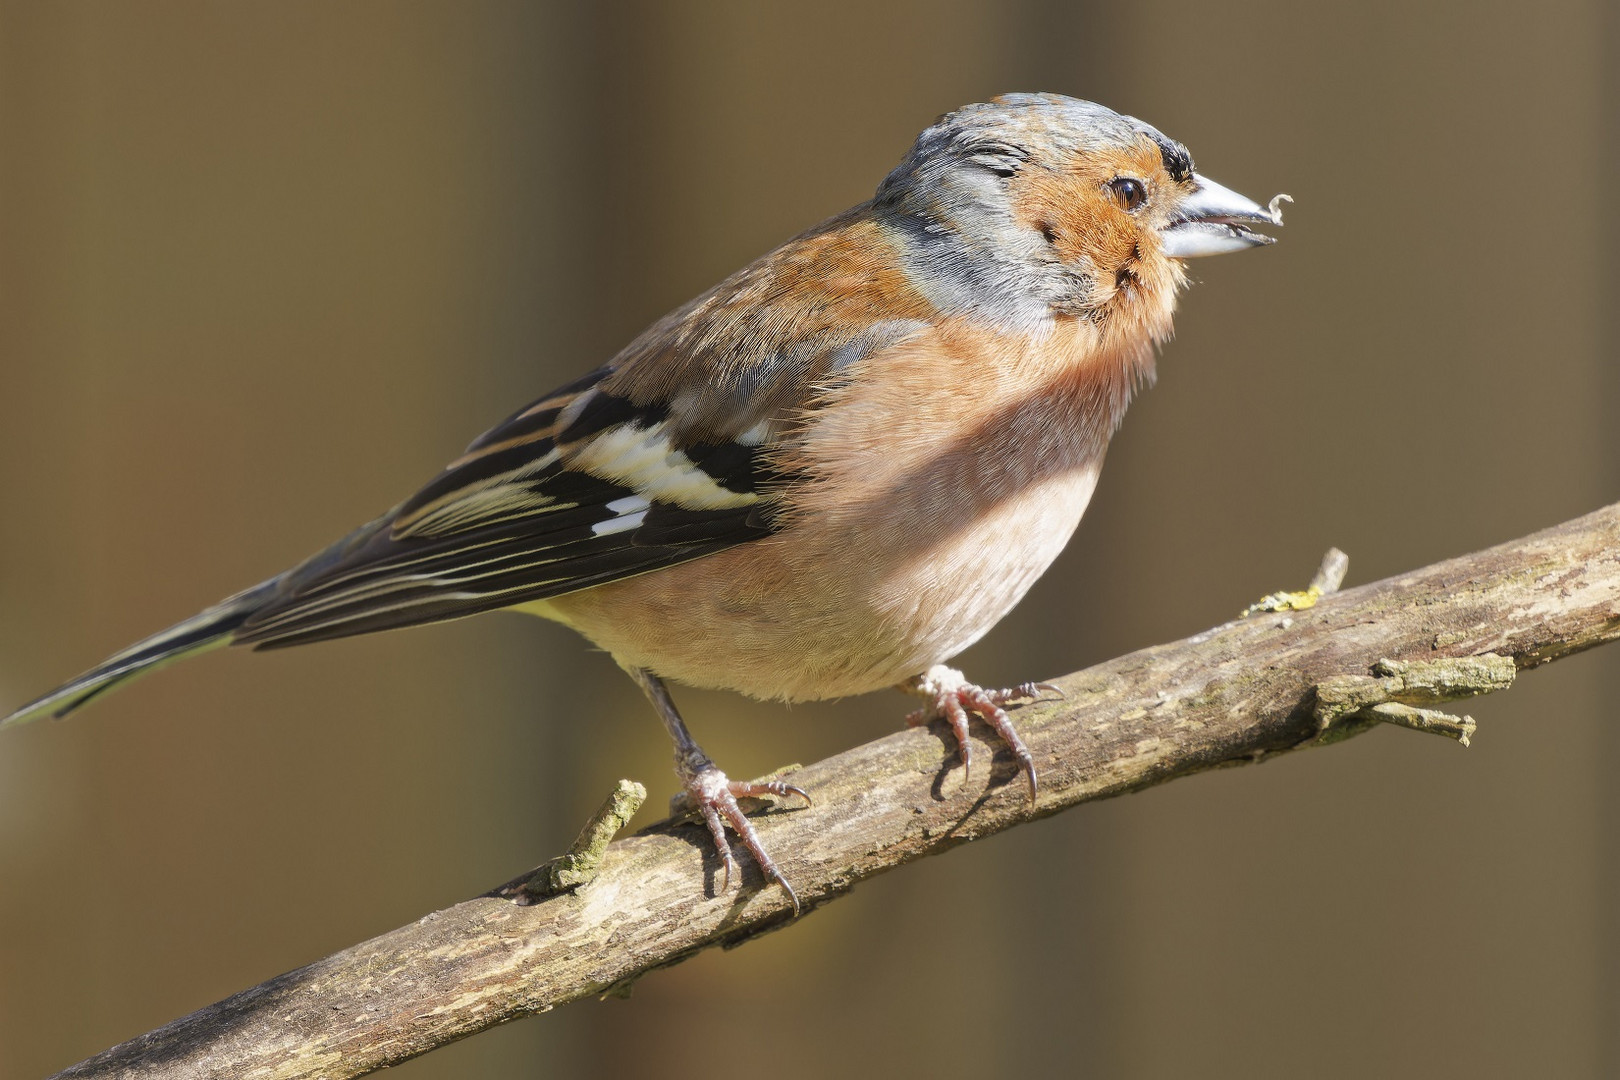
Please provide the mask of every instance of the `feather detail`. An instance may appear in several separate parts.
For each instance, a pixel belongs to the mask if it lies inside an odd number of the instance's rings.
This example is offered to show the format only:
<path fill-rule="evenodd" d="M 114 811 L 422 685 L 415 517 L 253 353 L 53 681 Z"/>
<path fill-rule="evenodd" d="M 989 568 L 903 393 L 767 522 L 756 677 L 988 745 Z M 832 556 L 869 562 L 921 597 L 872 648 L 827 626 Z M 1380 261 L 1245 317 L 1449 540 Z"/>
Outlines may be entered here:
<path fill-rule="evenodd" d="M 759 490 L 766 447 L 690 447 L 695 458 L 677 446 L 660 410 L 638 411 L 593 387 L 555 411 L 549 427 L 533 428 L 537 406 L 510 421 L 521 434 L 491 433 L 417 496 L 374 525 L 365 541 L 292 572 L 285 593 L 246 622 L 236 640 L 261 646 L 282 645 L 461 616 L 547 597 L 685 561 L 770 532 L 770 517 L 755 510 L 766 495 Z"/>
<path fill-rule="evenodd" d="M 276 596 L 245 620 L 234 640 L 266 648 L 457 617 L 542 600 L 695 559 L 775 532 L 786 491 L 802 478 L 784 463 L 784 451 L 801 437 L 803 417 L 860 362 L 925 329 L 926 305 L 888 265 L 886 233 L 861 209 L 810 232 L 723 283 L 650 330 L 607 365 L 518 411 L 472 443 L 461 457 L 398 508 L 287 574 Z M 898 309 L 899 317 L 873 318 L 873 311 Z"/>
<path fill-rule="evenodd" d="M 229 598 L 184 621 L 124 649 L 73 680 L 0 719 L 0 729 L 49 716 L 61 718 L 105 692 L 185 658 L 229 644 L 230 635 L 276 587 L 280 579 L 273 579 Z"/>

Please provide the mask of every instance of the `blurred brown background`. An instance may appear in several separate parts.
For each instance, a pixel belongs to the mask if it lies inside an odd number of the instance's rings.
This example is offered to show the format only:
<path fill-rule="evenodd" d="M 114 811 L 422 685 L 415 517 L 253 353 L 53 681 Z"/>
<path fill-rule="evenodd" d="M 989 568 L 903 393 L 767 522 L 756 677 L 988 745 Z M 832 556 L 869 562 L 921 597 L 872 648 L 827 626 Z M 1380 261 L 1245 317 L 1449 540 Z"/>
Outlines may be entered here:
<path fill-rule="evenodd" d="M 1615 317 L 1616 19 L 1594 2 L 1295 5 L 1281 0 L 760 5 L 460 3 L 4 3 L 0 28 L 0 704 L 9 709 L 137 637 L 290 564 L 421 483 L 487 423 L 607 357 L 647 322 L 799 229 L 864 198 L 936 113 L 1010 89 L 1063 91 L 1137 114 L 1189 144 L 1205 173 L 1260 200 L 1282 189 L 1299 199 L 1277 248 L 1200 264 L 1155 388 L 1132 411 L 1081 534 L 1041 587 L 964 665 L 991 684 L 1053 674 L 1208 627 L 1268 590 L 1301 585 L 1330 543 L 1349 550 L 1357 583 L 1504 540 L 1597 507 L 1620 494 Z M 1470 709 L 1482 726 L 1472 750 L 1391 730 L 1258 768 L 1221 772 L 1064 815 L 873 882 L 785 933 L 648 978 L 629 1002 L 584 1003 L 482 1035 L 405 1066 L 404 1077 L 879 1073 L 954 1076 L 1592 1076 L 1620 1074 L 1619 740 L 1612 722 L 1620 649 L 1563 662 Z M 218 655 L 136 685 L 69 723 L 36 725 L 0 740 L 0 1078 L 37 1076 L 287 969 L 485 889 L 561 848 L 617 777 L 640 777 L 660 804 L 675 785 L 657 720 L 608 660 L 557 627 L 501 616 L 282 653 Z M 678 691 L 700 740 L 735 775 L 815 758 L 894 729 L 909 704 L 897 694 L 794 710 Z"/>

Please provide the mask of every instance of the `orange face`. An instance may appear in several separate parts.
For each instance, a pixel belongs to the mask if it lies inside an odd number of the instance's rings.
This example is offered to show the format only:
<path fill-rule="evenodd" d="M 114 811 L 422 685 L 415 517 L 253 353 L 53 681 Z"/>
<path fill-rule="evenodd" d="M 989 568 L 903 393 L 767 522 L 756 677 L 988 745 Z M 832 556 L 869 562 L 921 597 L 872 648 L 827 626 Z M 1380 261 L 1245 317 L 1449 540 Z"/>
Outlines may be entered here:
<path fill-rule="evenodd" d="M 1145 135 L 1125 147 L 1071 155 L 1051 167 L 1026 167 L 1009 184 L 1014 218 L 1044 236 L 1054 258 L 1093 279 L 1083 314 L 1111 316 L 1132 312 L 1145 317 L 1167 304 L 1184 277 L 1178 265 L 1161 253 L 1158 231 L 1169 219 L 1191 182 L 1170 177 L 1158 144 Z"/>

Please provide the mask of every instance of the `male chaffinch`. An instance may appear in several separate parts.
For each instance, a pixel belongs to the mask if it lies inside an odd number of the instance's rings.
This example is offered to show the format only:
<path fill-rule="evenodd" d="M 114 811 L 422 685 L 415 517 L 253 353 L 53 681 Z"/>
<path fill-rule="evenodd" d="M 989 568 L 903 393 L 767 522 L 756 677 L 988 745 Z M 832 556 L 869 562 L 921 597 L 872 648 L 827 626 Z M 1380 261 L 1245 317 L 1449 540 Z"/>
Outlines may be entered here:
<path fill-rule="evenodd" d="M 968 712 L 986 719 L 1019 759 L 1034 799 L 1035 765 L 1002 706 L 1040 692 L 1039 684 L 988 692 L 942 664 L 994 627 L 1032 585 L 1075 531 L 1133 390 L 1152 378 L 1155 347 L 1168 337 L 1185 259 L 1273 242 L 1247 223 L 1281 224 L 1278 199 L 1265 208 L 1197 174 L 1185 148 L 1139 120 L 1067 96 L 1015 94 L 960 109 L 929 126 L 871 199 L 799 235 L 653 325 L 608 363 L 501 421 L 411 498 L 302 563 L 124 651 L 0 721 L 0 727 L 67 711 L 160 665 L 228 643 L 273 648 L 511 608 L 561 621 L 607 650 L 646 692 L 674 740 L 677 774 L 711 831 L 729 880 L 734 865 L 722 822 L 730 823 L 766 874 L 795 896 L 737 805 L 738 796 L 806 796 L 790 784 L 731 782 L 697 746 L 671 701 L 663 679 L 786 701 L 827 699 L 901 684 L 951 724 L 968 767 Z"/>

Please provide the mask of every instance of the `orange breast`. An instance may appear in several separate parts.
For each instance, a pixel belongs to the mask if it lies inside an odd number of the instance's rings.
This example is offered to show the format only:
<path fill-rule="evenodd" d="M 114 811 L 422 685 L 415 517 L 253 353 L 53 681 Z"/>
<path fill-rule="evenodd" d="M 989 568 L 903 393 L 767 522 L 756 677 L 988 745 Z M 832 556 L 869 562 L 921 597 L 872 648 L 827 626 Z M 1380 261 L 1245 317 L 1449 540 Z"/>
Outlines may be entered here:
<path fill-rule="evenodd" d="M 757 697 L 802 700 L 843 696 L 889 686 L 947 659 L 983 635 L 1019 600 L 1066 543 L 1086 508 L 1107 443 L 1150 354 L 1107 349 L 1093 324 L 1075 319 L 1038 338 L 1012 338 L 953 323 L 860 362 L 848 383 L 820 407 L 791 461 L 808 478 L 791 491 L 785 527 L 775 534 L 680 566 L 562 596 L 525 609 L 570 624 L 624 663 L 691 685 L 737 690 Z"/>

